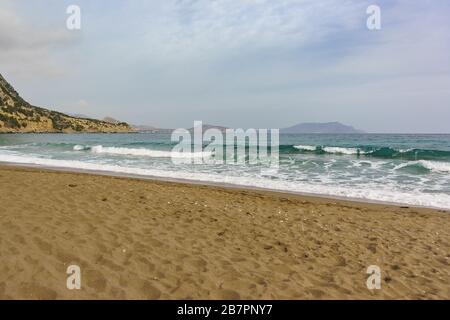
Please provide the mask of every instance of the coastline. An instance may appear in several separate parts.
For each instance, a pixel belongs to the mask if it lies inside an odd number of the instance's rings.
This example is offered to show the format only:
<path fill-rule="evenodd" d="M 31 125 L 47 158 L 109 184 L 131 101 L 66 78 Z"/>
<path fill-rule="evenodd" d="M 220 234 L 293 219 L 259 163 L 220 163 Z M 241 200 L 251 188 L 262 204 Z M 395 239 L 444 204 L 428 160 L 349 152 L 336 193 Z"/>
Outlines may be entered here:
<path fill-rule="evenodd" d="M 450 293 L 447 282 L 450 275 L 448 247 L 450 240 L 450 215 L 442 210 L 375 204 L 250 189 L 114 176 L 39 168 L 33 168 L 0 164 L 0 198 L 2 205 L 0 220 L 3 229 L 0 241 L 0 299 L 235 299 L 449 299 Z M 66 285 L 66 268 L 73 264 L 79 265 L 82 272 L 82 290 L 67 290 Z M 366 268 L 371 265 L 379 265 L 382 275 L 382 290 L 368 290 Z"/>
<path fill-rule="evenodd" d="M 110 177 L 127 178 L 148 181 L 157 181 L 206 186 L 227 188 L 231 189 L 257 191 L 273 193 L 281 195 L 294 195 L 311 198 L 316 198 L 326 200 L 342 201 L 346 202 L 355 203 L 370 204 L 405 208 L 420 208 L 437 210 L 441 212 L 450 213 L 448 209 L 439 207 L 415 205 L 410 204 L 358 198 L 348 197 L 344 197 L 315 193 L 300 192 L 258 187 L 254 186 L 208 181 L 189 179 L 175 178 L 125 173 L 110 171 L 105 170 L 105 171 L 85 169 L 65 167 L 60 167 L 45 165 L 8 162 L 0 161 L 0 169 L 2 166 L 9 167 L 16 167 L 26 169 L 32 169 L 81 174 L 96 175 Z"/>

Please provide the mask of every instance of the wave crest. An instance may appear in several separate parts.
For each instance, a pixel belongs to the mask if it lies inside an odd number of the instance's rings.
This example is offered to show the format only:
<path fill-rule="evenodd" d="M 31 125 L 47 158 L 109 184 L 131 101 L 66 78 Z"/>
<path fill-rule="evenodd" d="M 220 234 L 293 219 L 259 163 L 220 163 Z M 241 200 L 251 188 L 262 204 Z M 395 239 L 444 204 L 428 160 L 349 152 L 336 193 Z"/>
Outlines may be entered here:
<path fill-rule="evenodd" d="M 137 156 L 143 156 L 161 158 L 197 158 L 212 156 L 212 152 L 182 152 L 166 151 L 146 149 L 136 148 L 114 147 L 104 147 L 101 145 L 97 145 L 99 146 L 94 146 L 90 149 L 93 153 L 102 154 L 128 155 Z"/>
<path fill-rule="evenodd" d="M 400 169 L 416 167 L 416 168 L 420 168 L 435 172 L 450 172 L 450 163 L 439 162 L 435 161 L 434 161 L 421 160 L 417 161 L 406 163 L 401 164 L 395 167 L 394 170 L 398 170 Z"/>
<path fill-rule="evenodd" d="M 370 157 L 389 159 L 395 159 L 419 161 L 420 160 L 443 160 L 450 161 L 450 151 L 442 150 L 432 150 L 412 148 L 406 149 L 397 149 L 390 147 L 357 146 L 353 147 L 327 146 L 301 145 L 292 145 L 290 146 L 281 146 L 281 150 L 287 152 L 313 153 L 318 154 L 330 154 L 353 155 L 362 155 Z"/>

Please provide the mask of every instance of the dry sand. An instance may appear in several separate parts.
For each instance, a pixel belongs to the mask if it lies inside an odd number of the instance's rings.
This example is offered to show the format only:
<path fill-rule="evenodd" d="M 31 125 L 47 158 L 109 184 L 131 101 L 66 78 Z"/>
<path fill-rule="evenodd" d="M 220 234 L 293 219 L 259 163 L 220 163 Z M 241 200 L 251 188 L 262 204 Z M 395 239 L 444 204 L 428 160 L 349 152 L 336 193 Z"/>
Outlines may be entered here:
<path fill-rule="evenodd" d="M 407 208 L 342 201 L 268 192 L 112 177 L 0 166 L 0 299 L 196 299 L 398 299 L 425 299 L 450 298 L 449 236 L 450 226 L 450 212 L 429 209 Z M 368 265 L 379 265 L 382 273 L 382 290 L 368 290 L 366 286 Z M 66 289 L 67 267 L 73 264 L 81 266 L 81 290 Z"/>

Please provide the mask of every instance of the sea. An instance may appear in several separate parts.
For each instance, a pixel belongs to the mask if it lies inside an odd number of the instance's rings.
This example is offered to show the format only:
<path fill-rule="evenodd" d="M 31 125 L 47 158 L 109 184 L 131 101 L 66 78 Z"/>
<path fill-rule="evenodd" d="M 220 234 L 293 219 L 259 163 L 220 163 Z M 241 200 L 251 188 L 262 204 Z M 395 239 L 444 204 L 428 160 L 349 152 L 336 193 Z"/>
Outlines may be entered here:
<path fill-rule="evenodd" d="M 450 209 L 450 135 L 418 134 L 280 134 L 279 165 L 278 170 L 262 170 L 263 164 L 239 163 L 180 163 L 174 160 L 172 151 L 178 142 L 171 141 L 171 134 L 153 133 L 128 133 L 124 134 L 0 134 L 0 162 L 37 166 L 156 178 L 195 181 L 205 183 L 222 184 L 357 200 L 446 209 Z"/>

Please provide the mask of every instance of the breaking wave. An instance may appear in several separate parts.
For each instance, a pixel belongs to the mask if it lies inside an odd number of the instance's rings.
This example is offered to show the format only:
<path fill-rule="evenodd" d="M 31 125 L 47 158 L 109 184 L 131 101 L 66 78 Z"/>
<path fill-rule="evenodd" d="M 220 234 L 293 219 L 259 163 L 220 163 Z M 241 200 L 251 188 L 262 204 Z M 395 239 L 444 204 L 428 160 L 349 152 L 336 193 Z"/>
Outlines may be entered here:
<path fill-rule="evenodd" d="M 420 161 L 415 161 L 401 164 L 397 166 L 394 168 L 395 170 L 412 168 L 415 169 L 419 169 L 417 170 L 424 169 L 429 171 L 440 172 L 450 172 L 450 163 L 432 161 L 422 160 L 418 160 Z"/>
<path fill-rule="evenodd" d="M 422 160 L 445 160 L 450 161 L 450 151 L 440 150 L 432 150 L 411 148 L 407 149 L 397 149 L 389 147 L 379 147 L 365 146 L 349 147 L 327 146 L 299 145 L 288 146 L 290 145 L 280 146 L 280 151 L 288 153 L 291 152 L 303 153 L 326 154 L 357 155 L 362 155 L 367 157 L 371 157 L 393 159 L 411 160 L 415 161 Z"/>
<path fill-rule="evenodd" d="M 127 155 L 138 156 L 142 156 L 162 158 L 190 158 L 205 157 L 212 156 L 212 152 L 182 152 L 166 151 L 146 149 L 136 148 L 114 147 L 105 147 L 101 145 L 90 147 L 91 152 L 99 154 Z"/>

